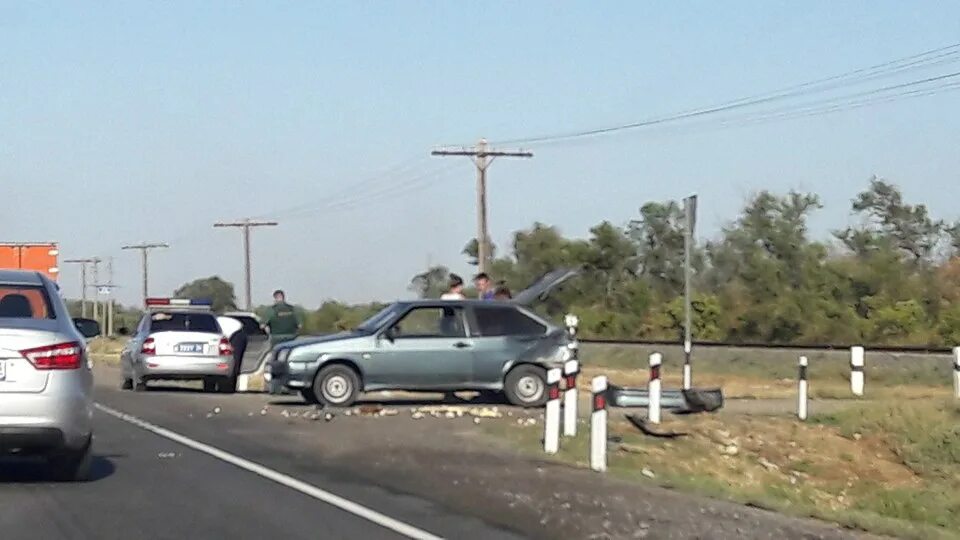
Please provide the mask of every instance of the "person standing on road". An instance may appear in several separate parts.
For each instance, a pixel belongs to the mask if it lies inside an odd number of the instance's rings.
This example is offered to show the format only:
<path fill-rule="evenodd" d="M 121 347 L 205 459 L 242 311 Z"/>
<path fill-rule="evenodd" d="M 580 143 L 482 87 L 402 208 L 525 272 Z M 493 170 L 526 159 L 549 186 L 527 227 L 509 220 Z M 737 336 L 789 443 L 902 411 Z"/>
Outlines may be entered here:
<path fill-rule="evenodd" d="M 273 293 L 274 300 L 274 304 L 270 309 L 267 319 L 264 325 L 271 332 L 271 346 L 295 339 L 301 328 L 301 322 L 293 306 L 287 303 L 285 299 L 285 294 L 282 290 L 278 290 Z"/>
<path fill-rule="evenodd" d="M 494 299 L 501 301 L 508 300 L 512 299 L 512 295 L 510 290 L 503 282 L 495 290 L 494 295 Z"/>
<path fill-rule="evenodd" d="M 461 300 L 465 299 L 463 292 L 464 283 L 462 278 L 455 274 L 451 274 L 449 280 L 449 286 L 447 291 L 441 295 L 441 300 Z"/>
<path fill-rule="evenodd" d="M 492 300 L 495 296 L 495 291 L 490 277 L 485 273 L 481 272 L 474 277 L 474 283 L 478 293 L 478 297 L 482 300 Z"/>

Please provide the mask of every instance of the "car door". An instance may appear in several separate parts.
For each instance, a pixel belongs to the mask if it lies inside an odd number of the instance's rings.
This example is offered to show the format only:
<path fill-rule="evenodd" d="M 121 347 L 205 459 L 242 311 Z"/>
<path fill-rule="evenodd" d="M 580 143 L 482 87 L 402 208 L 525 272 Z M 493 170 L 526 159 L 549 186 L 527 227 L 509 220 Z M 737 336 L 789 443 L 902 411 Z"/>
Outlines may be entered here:
<path fill-rule="evenodd" d="M 526 351 L 536 346 L 548 330 L 546 326 L 513 305 L 497 303 L 484 303 L 471 306 L 470 328 L 472 333 L 474 362 L 473 371 L 475 384 L 484 387 L 496 386 L 501 383 L 506 372 Z"/>
<path fill-rule="evenodd" d="M 473 356 L 471 339 L 467 337 L 466 326 L 462 305 L 438 305 L 413 306 L 398 321 L 387 327 L 377 342 L 377 363 L 381 373 L 374 377 L 390 388 L 421 389 L 462 387 L 472 379 Z"/>
<path fill-rule="evenodd" d="M 125 377 L 132 377 L 136 371 L 134 371 L 135 363 L 138 361 L 142 343 L 148 331 L 149 317 L 145 315 L 139 323 L 135 332 L 127 342 L 121 353 L 121 368 L 122 372 Z"/>

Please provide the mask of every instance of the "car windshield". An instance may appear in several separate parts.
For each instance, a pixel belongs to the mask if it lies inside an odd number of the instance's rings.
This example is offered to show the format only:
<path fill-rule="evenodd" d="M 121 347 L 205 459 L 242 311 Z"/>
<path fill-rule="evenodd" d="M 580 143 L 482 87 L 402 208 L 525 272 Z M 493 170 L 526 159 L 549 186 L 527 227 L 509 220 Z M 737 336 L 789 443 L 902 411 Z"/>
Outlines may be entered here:
<path fill-rule="evenodd" d="M 369 333 L 378 329 L 394 315 L 398 308 L 398 304 L 392 304 L 372 316 L 355 328 L 354 331 L 364 333 Z"/>
<path fill-rule="evenodd" d="M 212 314 L 202 313 L 181 313 L 159 312 L 151 315 L 150 332 L 193 332 L 220 333 L 221 330 L 215 318 Z"/>
<path fill-rule="evenodd" d="M 0 284 L 0 318 L 33 319 L 51 319 L 55 317 L 49 298 L 44 288 L 39 286 L 9 285 Z"/>

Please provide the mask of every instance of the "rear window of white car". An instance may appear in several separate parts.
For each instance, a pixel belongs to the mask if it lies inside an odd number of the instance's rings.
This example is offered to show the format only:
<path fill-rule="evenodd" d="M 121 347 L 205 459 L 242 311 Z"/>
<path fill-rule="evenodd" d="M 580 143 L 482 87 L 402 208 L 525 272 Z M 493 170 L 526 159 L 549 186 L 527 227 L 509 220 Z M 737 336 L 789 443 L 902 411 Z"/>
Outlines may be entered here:
<path fill-rule="evenodd" d="M 214 316 L 211 314 L 157 312 L 150 315 L 150 332 L 192 332 L 221 333 L 221 329 Z"/>
<path fill-rule="evenodd" d="M 10 285 L 0 284 L 0 318 L 27 319 L 54 319 L 55 315 L 45 289 L 40 286 Z"/>

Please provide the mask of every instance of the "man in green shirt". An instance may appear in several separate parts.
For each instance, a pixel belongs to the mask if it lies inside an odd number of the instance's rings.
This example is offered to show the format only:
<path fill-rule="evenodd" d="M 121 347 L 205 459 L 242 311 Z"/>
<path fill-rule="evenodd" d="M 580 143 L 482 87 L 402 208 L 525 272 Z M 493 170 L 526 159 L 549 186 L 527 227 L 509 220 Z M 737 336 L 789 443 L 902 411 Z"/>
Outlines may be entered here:
<path fill-rule="evenodd" d="M 293 306 L 289 304 L 285 301 L 285 293 L 281 290 L 276 290 L 273 295 L 275 303 L 270 309 L 267 320 L 264 326 L 269 328 L 271 335 L 271 345 L 273 345 L 294 339 L 297 335 L 301 328 L 301 322 Z"/>

